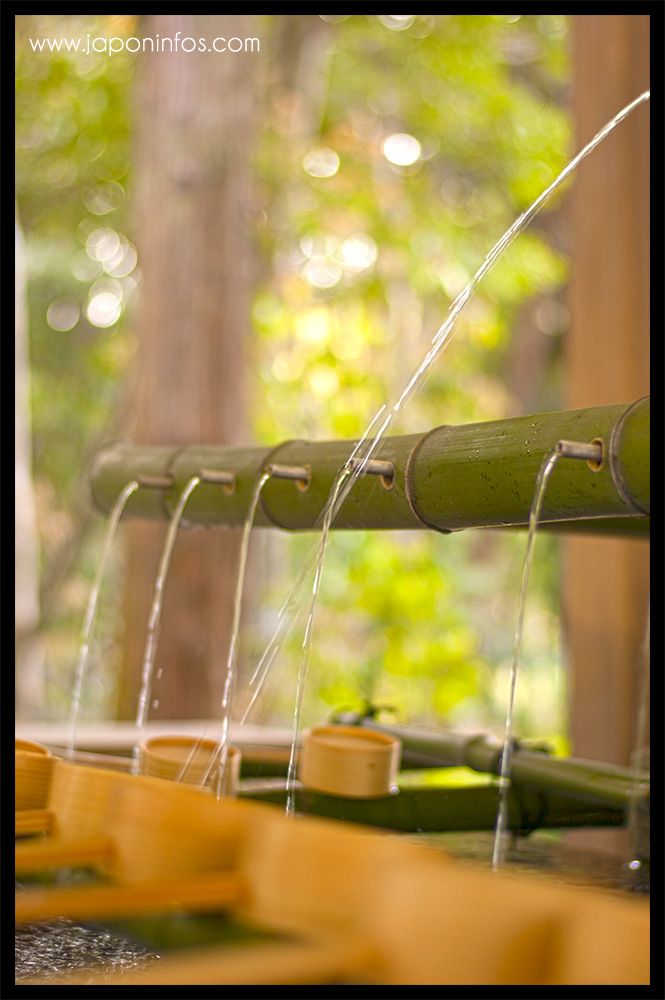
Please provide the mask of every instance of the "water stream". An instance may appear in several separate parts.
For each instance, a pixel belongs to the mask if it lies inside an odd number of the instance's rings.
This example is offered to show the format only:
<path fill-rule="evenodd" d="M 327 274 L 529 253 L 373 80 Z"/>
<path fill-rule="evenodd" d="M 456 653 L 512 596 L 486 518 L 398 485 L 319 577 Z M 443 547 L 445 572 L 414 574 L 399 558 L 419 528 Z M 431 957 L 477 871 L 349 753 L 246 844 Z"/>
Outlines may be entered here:
<path fill-rule="evenodd" d="M 298 752 L 298 736 L 300 731 L 303 702 L 310 658 L 315 609 L 323 570 L 324 559 L 336 496 L 334 493 L 332 503 L 328 505 L 319 542 L 317 561 L 310 606 L 302 647 L 302 653 L 297 683 L 294 714 L 293 735 L 287 778 L 287 800 L 286 813 L 290 816 L 295 815 L 295 788 Z M 351 466 L 345 466 L 335 482 L 337 490 L 341 491 L 346 478 L 351 475 Z"/>
<path fill-rule="evenodd" d="M 235 679 L 237 655 L 237 647 L 239 636 L 243 590 L 250 536 L 261 492 L 271 473 L 265 470 L 258 479 L 253 492 L 243 528 L 237 577 L 234 598 L 231 636 L 227 658 L 221 706 L 222 727 L 218 755 L 219 759 L 216 789 L 218 798 L 221 792 L 228 751 L 228 738 L 230 715 L 230 701 Z M 213 757 L 201 783 L 207 781 L 214 765 Z"/>
<path fill-rule="evenodd" d="M 527 226 L 584 159 L 599 145 L 608 134 L 636 108 L 650 98 L 650 91 L 645 91 L 610 120 L 563 169 L 555 179 L 515 221 L 492 248 L 470 281 L 453 302 L 443 322 L 432 339 L 430 348 L 393 406 L 383 405 L 373 418 L 365 434 L 336 478 L 321 516 L 323 528 L 319 544 L 306 561 L 279 614 L 276 627 L 251 681 L 255 690 L 243 720 L 247 718 L 272 664 L 293 622 L 294 610 L 311 567 L 316 566 L 316 577 L 303 651 L 303 659 L 299 674 L 292 749 L 292 759 L 297 754 L 300 720 L 299 701 L 302 697 L 302 682 L 306 674 L 315 604 L 328 532 L 351 490 L 400 412 L 415 393 L 421 389 L 432 369 L 450 340 L 459 319 L 480 283 L 515 239 Z M 378 431 L 373 434 L 373 428 L 378 425 Z"/>
<path fill-rule="evenodd" d="M 120 493 L 110 514 L 100 561 L 90 594 L 82 631 L 80 648 L 71 703 L 69 723 L 70 731 L 68 749 L 68 758 L 72 759 L 75 753 L 76 733 L 81 704 L 81 698 L 88 667 L 90 651 L 90 644 L 96 619 L 101 585 L 121 515 L 129 498 L 139 487 L 139 483 L 133 480 L 128 483 Z"/>
<path fill-rule="evenodd" d="M 321 534 L 317 546 L 312 550 L 279 613 L 274 632 L 251 679 L 252 696 L 242 722 L 246 719 L 262 688 L 270 668 L 294 620 L 294 611 L 306 582 L 314 567 L 314 579 L 298 677 L 293 737 L 288 786 L 293 789 L 303 697 L 311 646 L 315 611 L 329 531 L 357 479 L 361 476 L 400 412 L 414 394 L 421 389 L 434 365 L 447 345 L 462 313 L 481 281 L 507 249 L 581 162 L 623 119 L 651 96 L 647 90 L 623 109 L 573 158 L 550 185 L 512 225 L 490 251 L 468 284 L 452 304 L 443 323 L 432 338 L 431 347 L 393 405 L 383 405 L 377 412 L 346 463 L 339 471 L 319 520 Z M 157 575 L 148 625 L 136 725 L 141 730 L 147 718 L 165 582 L 178 529 L 187 500 L 201 480 L 198 475 L 191 478 L 183 490 L 170 521 Z M 111 515 L 106 544 L 86 615 L 71 711 L 70 756 L 73 752 L 76 725 L 89 654 L 90 638 L 98 601 L 99 587 L 116 527 L 125 502 L 139 484 L 132 482 L 123 490 Z M 226 673 L 222 709 L 223 723 L 222 748 L 228 743 L 228 704 L 233 679 L 240 615 L 242 589 L 249 536 L 260 492 L 268 476 L 267 472 L 259 479 L 246 522 L 234 608 L 234 621 Z M 536 502 L 531 514 L 525 569 L 516 634 L 516 643 L 501 781 L 507 783 L 510 752 L 509 742 L 525 592 L 539 506 Z M 551 454 L 541 470 L 537 499 L 542 497 L 557 456 Z M 495 855 L 498 863 L 501 852 L 501 825 L 505 820 L 505 802 L 498 819 Z M 138 771 L 138 747 L 134 748 L 133 771 Z M 293 812 L 293 795 L 289 793 L 287 811 Z"/>
<path fill-rule="evenodd" d="M 509 776 L 512 747 L 513 718 L 516 688 L 518 677 L 526 598 L 533 555 L 533 550 L 538 522 L 550 477 L 560 456 L 560 452 L 556 446 L 545 455 L 541 464 L 536 482 L 535 492 L 529 518 L 526 548 L 518 606 L 513 648 L 513 658 L 510 675 L 508 700 L 499 784 L 499 803 L 493 848 L 492 861 L 492 868 L 498 868 L 503 860 L 508 819 L 508 799 L 510 784 Z"/>
<path fill-rule="evenodd" d="M 350 458 L 338 474 L 331 490 L 328 501 L 318 518 L 315 527 L 320 530 L 319 540 L 309 552 L 304 560 L 296 579 L 278 613 L 276 622 L 271 636 L 249 681 L 249 686 L 252 694 L 241 721 L 241 725 L 246 722 L 270 672 L 271 667 L 294 622 L 300 599 L 312 572 L 316 569 L 314 598 L 318 592 L 318 587 L 328 534 L 333 518 L 338 509 L 334 503 L 344 482 L 350 474 L 357 455 L 363 448 L 372 429 L 386 407 L 382 407 L 369 426 L 364 436 L 357 444 Z M 313 617 L 312 608 L 309 617 Z"/>
<path fill-rule="evenodd" d="M 149 704 L 163 598 L 164 587 L 178 530 L 185 506 L 191 494 L 201 481 L 199 476 L 195 475 L 188 482 L 182 492 L 170 520 L 161 556 L 153 594 L 153 598 L 148 623 L 142 674 L 142 684 L 139 698 L 136 725 L 139 730 L 145 726 Z M 134 749 L 132 768 L 132 773 L 138 773 L 139 765 L 139 748 L 137 743 Z"/>

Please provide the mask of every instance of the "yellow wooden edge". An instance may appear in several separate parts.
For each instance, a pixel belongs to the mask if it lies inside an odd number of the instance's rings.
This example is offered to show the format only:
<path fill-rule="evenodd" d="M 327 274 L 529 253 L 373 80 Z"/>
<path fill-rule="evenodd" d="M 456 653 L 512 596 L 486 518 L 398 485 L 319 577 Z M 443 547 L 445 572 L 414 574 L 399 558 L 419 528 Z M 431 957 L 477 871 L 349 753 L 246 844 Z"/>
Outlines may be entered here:
<path fill-rule="evenodd" d="M 64 867 L 106 864 L 112 857 L 114 849 L 114 841 L 109 837 L 98 835 L 74 840 L 63 840 L 56 838 L 47 838 L 15 845 L 15 872 L 18 874 L 42 870 L 53 867 Z"/>
<path fill-rule="evenodd" d="M 95 820 L 98 855 L 107 840 L 114 846 L 108 873 L 116 884 L 85 889 L 42 889 L 45 915 L 83 917 L 82 905 L 97 907 L 93 912 L 122 915 L 173 905 L 173 881 L 196 885 L 189 898 L 181 887 L 177 905 L 203 906 L 208 897 L 211 908 L 232 907 L 239 917 L 275 930 L 287 931 L 312 945 L 284 951 L 284 942 L 227 949 L 198 949 L 151 964 L 135 982 L 180 982 L 174 962 L 182 962 L 183 983 L 319 983 L 337 975 L 334 942 L 346 941 L 381 959 L 372 968 L 355 966 L 362 980 L 376 984 L 643 985 L 649 978 L 649 901 L 627 897 L 619 899 L 599 890 L 526 879 L 459 864 L 444 854 L 399 836 L 316 817 L 287 817 L 274 805 L 213 797 L 160 779 L 115 775 L 108 799 L 100 799 Z M 70 787 L 79 791 L 62 810 L 58 801 L 51 801 L 57 828 L 67 808 L 72 829 L 91 815 L 98 783 L 104 786 L 109 776 L 59 762 L 56 777 L 66 798 Z M 31 845 L 33 855 L 58 845 L 55 838 Z M 246 957 L 265 954 L 266 966 L 246 964 Z M 37 909 L 19 913 L 20 920 L 35 919 Z M 26 890 L 35 905 L 39 897 Z"/>
<path fill-rule="evenodd" d="M 247 894 L 246 882 L 236 873 L 206 873 L 200 876 L 172 880 L 166 879 L 146 881 L 129 885 L 96 885 L 61 888 L 20 889 L 15 895 L 15 924 L 25 924 L 51 919 L 55 917 L 79 920 L 92 919 L 109 919 L 120 916 L 133 916 L 185 908 L 191 912 L 218 911 L 238 904 Z"/>
<path fill-rule="evenodd" d="M 51 832 L 53 821 L 53 814 L 51 810 L 47 809 L 27 809 L 15 811 L 15 837 L 28 836 Z"/>

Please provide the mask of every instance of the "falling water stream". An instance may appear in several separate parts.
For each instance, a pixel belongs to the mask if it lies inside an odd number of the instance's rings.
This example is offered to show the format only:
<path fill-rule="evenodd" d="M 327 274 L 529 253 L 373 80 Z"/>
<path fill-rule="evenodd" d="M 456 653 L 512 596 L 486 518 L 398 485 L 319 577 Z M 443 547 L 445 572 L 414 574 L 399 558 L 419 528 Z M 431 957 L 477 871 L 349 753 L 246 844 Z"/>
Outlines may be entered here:
<path fill-rule="evenodd" d="M 313 603 L 318 592 L 318 585 L 320 581 L 328 534 L 334 515 L 337 511 L 335 502 L 345 481 L 350 475 L 358 454 L 364 446 L 369 434 L 385 408 L 382 408 L 371 423 L 365 435 L 357 444 L 349 460 L 338 474 L 326 505 L 317 520 L 315 527 L 320 529 L 319 541 L 309 552 L 302 565 L 297 577 L 280 609 L 272 635 L 249 681 L 249 687 L 253 692 L 240 724 L 246 722 L 269 674 L 272 665 L 293 623 L 299 600 L 313 570 L 315 570 L 315 582 L 313 590 Z M 310 618 L 313 618 L 313 605 L 310 609 Z M 311 635 L 311 624 L 308 623 L 308 630 Z"/>
<path fill-rule="evenodd" d="M 218 798 L 221 793 L 227 757 L 231 694 L 234 683 L 241 615 L 242 599 L 250 537 L 261 492 L 265 484 L 270 478 L 270 471 L 263 471 L 253 490 L 243 529 L 233 606 L 231 636 L 227 657 L 221 704 L 221 734 L 216 753 L 212 755 L 200 783 L 206 786 L 215 765 L 218 769 L 216 786 Z M 202 473 L 190 480 L 182 494 L 171 521 L 170 530 L 164 545 L 149 624 L 143 676 L 143 690 L 140 704 L 144 710 L 136 724 L 141 726 L 149 699 L 150 683 L 154 663 L 164 583 L 176 534 L 186 502 L 194 489 L 206 474 Z M 180 781 L 184 779 L 193 761 L 204 734 L 203 729 L 182 766 L 176 780 Z"/>
<path fill-rule="evenodd" d="M 265 470 L 258 479 L 253 492 L 243 528 L 237 577 L 234 598 L 231 636 L 227 658 L 221 705 L 221 714 L 222 728 L 218 753 L 219 760 L 216 790 L 219 798 L 221 792 L 228 751 L 228 741 L 230 710 L 230 700 L 235 678 L 243 590 L 250 536 L 261 492 L 271 473 Z M 203 778 L 202 785 L 207 781 L 214 765 L 215 757 L 213 757 Z"/>
<path fill-rule="evenodd" d="M 538 475 L 529 519 L 526 548 L 518 606 L 513 648 L 513 658 L 510 675 L 508 701 L 499 782 L 499 805 L 496 824 L 491 867 L 496 868 L 503 862 L 508 816 L 509 775 L 512 744 L 513 716 L 519 667 L 526 599 L 537 526 L 550 477 L 560 456 L 560 452 L 556 446 L 543 458 Z"/>
<path fill-rule="evenodd" d="M 516 220 L 493 247 L 467 285 L 453 302 L 444 321 L 432 339 L 430 349 L 392 407 L 383 405 L 374 417 L 351 457 L 338 473 L 321 516 L 323 527 L 318 545 L 303 567 L 279 614 L 273 637 L 269 642 L 251 681 L 254 691 L 243 720 L 245 721 L 285 637 L 293 622 L 293 612 L 312 564 L 316 566 L 315 581 L 298 677 L 292 746 L 287 792 L 287 813 L 293 810 L 293 788 L 300 724 L 311 640 L 315 605 L 329 530 L 359 476 L 363 474 L 368 463 L 400 412 L 415 393 L 421 389 L 432 369 L 450 340 L 459 319 L 480 283 L 515 239 L 527 226 L 584 159 L 599 145 L 608 134 L 636 108 L 650 98 L 650 91 L 645 91 L 614 116 L 564 168 L 555 179 Z M 380 429 L 373 433 L 376 424 Z"/>
<path fill-rule="evenodd" d="M 308 617 L 303 642 L 301 664 L 298 676 L 295 703 L 294 728 L 287 778 L 287 800 L 286 813 L 291 816 L 295 814 L 295 784 L 297 768 L 298 743 L 305 685 L 308 669 L 313 631 L 315 609 L 322 575 L 324 558 L 336 495 L 333 493 L 333 502 L 328 505 L 320 537 L 317 562 Z M 339 491 L 342 487 L 346 478 L 351 475 L 351 467 L 348 463 L 337 478 L 335 485 Z"/>
<path fill-rule="evenodd" d="M 164 586 L 178 530 L 185 506 L 191 494 L 201 481 L 200 476 L 195 475 L 188 482 L 182 492 L 170 520 L 159 564 L 153 595 L 153 600 L 149 616 L 142 674 L 142 684 L 139 698 L 136 724 L 138 731 L 145 726 L 149 704 L 163 598 Z M 139 773 L 139 748 L 137 743 L 134 749 L 132 768 L 132 773 Z"/>
<path fill-rule="evenodd" d="M 119 494 L 109 518 L 102 554 L 95 579 L 90 594 L 82 631 L 81 642 L 71 704 L 69 725 L 70 731 L 68 750 L 69 759 L 73 758 L 75 752 L 76 730 L 80 711 L 82 691 L 88 668 L 91 639 L 98 609 L 100 588 L 121 515 L 129 498 L 139 487 L 139 483 L 133 480 L 128 483 Z"/>
<path fill-rule="evenodd" d="M 319 520 L 321 534 L 318 543 L 306 560 L 279 613 L 274 632 L 250 681 L 252 694 L 242 722 L 246 719 L 262 688 L 270 668 L 293 622 L 294 611 L 313 568 L 314 578 L 297 682 L 292 746 L 287 783 L 287 813 L 293 814 L 297 750 L 316 606 L 329 530 L 358 478 L 365 473 L 368 464 L 400 412 L 415 393 L 420 390 L 449 341 L 461 315 L 481 281 L 507 249 L 581 162 L 614 128 L 638 106 L 650 98 L 650 93 L 645 91 L 607 123 L 566 166 L 544 192 L 516 220 L 489 252 L 474 276 L 452 304 L 444 321 L 432 339 L 430 348 L 392 407 L 384 405 L 378 410 L 349 459 L 339 471 Z M 147 718 L 165 582 L 178 529 L 186 502 L 202 478 L 196 474 L 183 489 L 170 521 L 156 579 L 148 626 L 136 723 L 138 729 L 143 728 Z M 260 492 L 268 476 L 265 472 L 258 481 L 245 525 L 234 605 L 234 622 L 226 669 L 222 707 L 223 726 L 220 783 L 228 735 L 229 698 L 233 680 L 240 616 L 242 590 L 249 537 Z M 546 485 L 557 458 L 552 452 L 543 464 L 531 514 L 524 575 L 516 633 L 515 648 L 501 777 L 502 787 L 506 787 L 510 755 L 509 742 L 525 593 L 535 528 Z M 74 752 L 74 733 L 89 652 L 89 642 L 98 599 L 99 585 L 116 525 L 128 497 L 139 485 L 133 481 L 123 491 L 111 516 L 107 541 L 86 617 L 72 705 L 70 753 Z M 495 843 L 495 864 L 500 859 L 503 827 L 506 820 L 506 796 L 502 791 Z M 134 750 L 133 771 L 138 772 L 138 745 Z"/>

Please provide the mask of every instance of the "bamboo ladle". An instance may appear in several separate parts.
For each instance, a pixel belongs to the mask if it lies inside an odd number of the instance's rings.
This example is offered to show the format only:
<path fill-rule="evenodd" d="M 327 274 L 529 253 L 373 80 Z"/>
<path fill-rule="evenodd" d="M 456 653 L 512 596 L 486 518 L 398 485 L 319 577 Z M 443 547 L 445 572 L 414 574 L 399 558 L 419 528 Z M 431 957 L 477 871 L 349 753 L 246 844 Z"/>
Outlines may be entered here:
<path fill-rule="evenodd" d="M 20 890 L 16 898 L 16 918 L 18 922 L 67 915 L 102 916 L 154 906 L 169 899 L 183 905 L 208 906 L 235 902 L 243 893 L 242 879 L 232 874 L 245 821 L 230 799 L 217 799 L 205 790 L 143 775 L 131 775 L 54 760 L 48 805 L 53 834 L 50 838 L 15 845 L 16 869 L 18 874 L 55 867 L 88 866 L 108 875 L 117 885 L 67 889 Z"/>

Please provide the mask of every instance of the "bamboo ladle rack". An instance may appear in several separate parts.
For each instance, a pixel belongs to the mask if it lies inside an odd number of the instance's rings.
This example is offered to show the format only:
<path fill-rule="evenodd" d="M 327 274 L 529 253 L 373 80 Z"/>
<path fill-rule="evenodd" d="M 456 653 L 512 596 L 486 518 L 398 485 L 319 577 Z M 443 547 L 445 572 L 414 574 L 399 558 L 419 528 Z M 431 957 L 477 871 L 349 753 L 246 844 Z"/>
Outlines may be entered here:
<path fill-rule="evenodd" d="M 401 837 L 313 817 L 289 817 L 271 805 L 212 796 L 204 790 L 145 775 L 130 775 L 55 759 L 46 803 L 52 817 L 50 833 L 16 844 L 17 872 L 90 864 L 101 878 L 86 886 L 24 888 L 17 893 L 17 922 L 22 923 L 65 916 L 78 920 L 167 912 L 230 912 L 252 925 L 270 928 L 279 939 L 234 949 L 212 946 L 188 950 L 136 971 L 98 979 L 105 985 L 160 984 L 332 984 L 341 980 L 371 984 L 642 984 L 648 982 L 648 903 L 590 888 L 519 879 L 505 872 L 492 873 L 451 860 L 447 855 Z M 87 971 L 84 980 L 71 976 L 56 981 L 71 985 L 96 981 Z"/>

